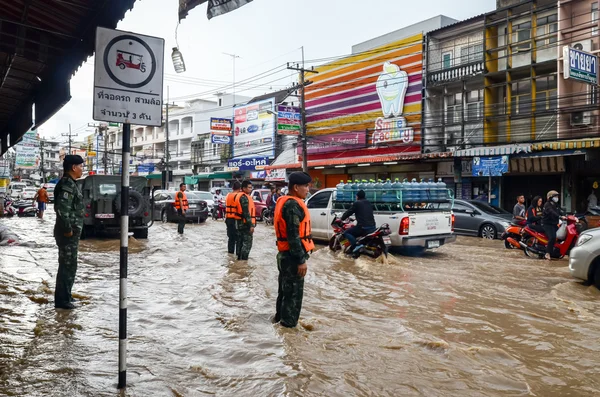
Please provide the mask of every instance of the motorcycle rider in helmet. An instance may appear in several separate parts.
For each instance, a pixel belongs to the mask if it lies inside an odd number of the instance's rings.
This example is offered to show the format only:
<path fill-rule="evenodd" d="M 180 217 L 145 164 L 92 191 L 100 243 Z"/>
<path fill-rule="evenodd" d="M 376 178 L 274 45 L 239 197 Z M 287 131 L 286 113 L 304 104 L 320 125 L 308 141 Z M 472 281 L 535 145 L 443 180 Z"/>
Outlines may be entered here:
<path fill-rule="evenodd" d="M 561 210 L 558 206 L 559 198 L 560 194 L 556 190 L 552 190 L 547 193 L 547 201 L 544 205 L 542 219 L 542 225 L 545 233 L 548 238 L 547 248 L 545 258 L 547 260 L 552 260 L 551 256 L 554 250 L 554 246 L 556 242 L 556 236 L 558 228 L 559 219 L 567 219 L 562 214 Z"/>

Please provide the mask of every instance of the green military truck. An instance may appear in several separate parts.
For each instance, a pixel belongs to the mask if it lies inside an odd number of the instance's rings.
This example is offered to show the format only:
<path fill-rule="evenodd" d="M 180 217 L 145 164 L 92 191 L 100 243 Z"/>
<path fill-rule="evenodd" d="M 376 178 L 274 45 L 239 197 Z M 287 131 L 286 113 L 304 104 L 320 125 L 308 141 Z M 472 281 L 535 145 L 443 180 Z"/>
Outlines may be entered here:
<path fill-rule="evenodd" d="M 84 224 L 81 238 L 84 239 L 95 235 L 99 232 L 120 232 L 120 217 L 122 213 L 121 202 L 121 176 L 115 175 L 91 175 L 77 181 L 83 195 L 84 211 Z M 135 177 L 130 177 L 129 204 L 128 208 L 129 218 L 129 229 L 137 239 L 146 239 L 148 235 L 148 228 L 153 224 L 152 220 L 150 196 L 150 188 L 145 177 Z"/>

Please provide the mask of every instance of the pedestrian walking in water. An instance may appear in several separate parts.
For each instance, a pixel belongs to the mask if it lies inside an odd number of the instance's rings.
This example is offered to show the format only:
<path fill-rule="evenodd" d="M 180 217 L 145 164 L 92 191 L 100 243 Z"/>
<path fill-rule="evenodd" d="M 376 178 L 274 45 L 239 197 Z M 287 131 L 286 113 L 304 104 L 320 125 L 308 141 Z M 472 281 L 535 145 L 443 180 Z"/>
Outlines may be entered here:
<path fill-rule="evenodd" d="M 63 163 L 64 175 L 55 187 L 55 201 L 54 208 L 56 215 L 56 221 L 54 229 L 54 235 L 58 249 L 58 257 L 59 265 L 56 279 L 55 296 L 55 307 L 63 309 L 74 309 L 75 307 L 72 302 L 72 290 L 77 270 L 78 246 L 83 224 L 84 207 L 82 194 L 75 181 L 82 176 L 84 159 L 80 156 L 76 155 L 66 155 Z"/>
<path fill-rule="evenodd" d="M 236 253 L 236 245 L 238 238 L 236 226 L 236 220 L 241 220 L 241 216 L 237 215 L 237 207 L 239 198 L 241 193 L 240 191 L 241 185 L 239 181 L 235 181 L 232 186 L 232 192 L 228 193 L 226 197 L 226 217 L 225 221 L 227 229 L 228 243 L 228 253 L 232 254 Z"/>
<path fill-rule="evenodd" d="M 185 193 L 186 189 L 186 185 L 182 182 L 180 185 L 180 191 L 176 193 L 175 201 L 174 205 L 178 215 L 178 234 L 184 234 L 184 229 L 186 222 L 186 213 L 189 208 L 189 204 Z"/>
<path fill-rule="evenodd" d="M 283 326 L 291 328 L 297 325 L 301 310 L 303 297 L 304 279 L 307 272 L 307 266 L 306 262 L 315 246 L 311 234 L 310 213 L 304 201 L 309 191 L 309 185 L 312 179 L 309 174 L 302 172 L 295 172 L 289 175 L 289 190 L 288 195 L 279 198 L 275 207 L 274 224 L 278 247 L 277 261 L 279 273 L 278 282 L 278 294 L 276 304 L 276 312 L 273 323 L 279 323 Z"/>
<path fill-rule="evenodd" d="M 47 187 L 45 184 L 43 187 L 39 189 L 33 199 L 34 204 L 37 203 L 38 211 L 38 218 L 43 219 L 44 213 L 46 209 L 47 204 L 49 201 L 49 199 L 47 191 Z"/>
<path fill-rule="evenodd" d="M 237 220 L 238 246 L 236 247 L 238 256 L 237 260 L 248 260 L 249 254 L 252 247 L 253 239 L 253 235 L 256 223 L 256 219 L 254 202 L 250 195 L 253 189 L 252 183 L 246 180 L 242 182 L 241 187 L 242 192 L 237 201 L 237 213 L 241 219 Z"/>

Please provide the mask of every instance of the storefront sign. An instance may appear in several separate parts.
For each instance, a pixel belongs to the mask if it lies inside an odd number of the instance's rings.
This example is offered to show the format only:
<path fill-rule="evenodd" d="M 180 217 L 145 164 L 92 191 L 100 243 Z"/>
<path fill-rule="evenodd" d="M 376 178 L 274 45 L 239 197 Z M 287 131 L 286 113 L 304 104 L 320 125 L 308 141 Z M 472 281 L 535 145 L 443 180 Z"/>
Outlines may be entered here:
<path fill-rule="evenodd" d="M 233 142 L 233 156 L 238 157 L 251 155 L 259 153 L 264 156 L 270 158 L 274 157 L 275 126 L 274 103 L 274 98 L 256 102 L 243 106 L 235 108 L 235 114 L 233 130 L 234 131 Z"/>
<path fill-rule="evenodd" d="M 341 133 L 328 135 L 314 136 L 310 137 L 307 143 L 308 154 L 325 153 L 361 148 L 365 147 L 367 142 L 365 130 L 356 132 Z M 298 153 L 301 153 L 302 148 L 299 144 Z"/>
<path fill-rule="evenodd" d="M 301 127 L 301 116 L 300 109 L 296 107 L 286 106 L 282 105 L 278 105 L 278 111 L 277 122 L 278 124 L 277 133 L 281 135 L 300 135 Z"/>
<path fill-rule="evenodd" d="M 241 158 L 229 160 L 227 166 L 226 171 L 249 171 L 262 170 L 265 166 L 269 165 L 269 158 L 262 156 L 260 157 L 253 157 Z"/>
<path fill-rule="evenodd" d="M 505 173 L 508 172 L 509 156 L 497 156 L 495 157 L 474 157 L 473 160 L 472 172 L 472 176 L 476 177 L 487 176 L 501 176 Z"/>
<path fill-rule="evenodd" d="M 231 144 L 231 141 L 232 137 L 228 135 L 223 135 L 217 134 L 213 132 L 212 134 L 211 132 L 211 142 L 214 144 Z"/>
<path fill-rule="evenodd" d="M 266 181 L 286 181 L 287 183 L 287 174 L 286 169 L 274 169 L 270 170 L 266 170 Z"/>
<path fill-rule="evenodd" d="M 378 118 L 375 124 L 375 130 L 373 133 L 372 141 L 373 145 L 396 142 L 409 144 L 413 142 L 414 138 L 414 131 L 412 127 L 407 127 L 405 118 L 402 117 L 390 119 Z"/>
<path fill-rule="evenodd" d="M 565 79 L 574 79 L 586 83 L 596 85 L 598 84 L 598 57 L 589 53 L 567 46 L 563 46 L 563 70 Z"/>
<path fill-rule="evenodd" d="M 93 120 L 120 123 L 130 123 L 138 125 L 157 126 L 162 125 L 162 110 L 164 39 L 99 27 L 96 32 L 95 70 L 93 104 Z"/>
<path fill-rule="evenodd" d="M 212 116 L 210 120 L 211 126 L 211 131 L 213 134 L 230 135 L 232 130 L 232 120 L 225 118 L 212 118 Z"/>
<path fill-rule="evenodd" d="M 39 151 L 39 142 L 37 138 L 37 132 L 33 130 L 25 133 L 21 141 L 15 147 L 16 152 L 15 169 L 32 169 L 38 167 Z"/>
<path fill-rule="evenodd" d="M 137 170 L 138 174 L 145 173 L 147 174 L 148 173 L 154 172 L 155 167 L 153 163 L 149 163 L 151 164 L 141 164 L 137 166 Z"/>

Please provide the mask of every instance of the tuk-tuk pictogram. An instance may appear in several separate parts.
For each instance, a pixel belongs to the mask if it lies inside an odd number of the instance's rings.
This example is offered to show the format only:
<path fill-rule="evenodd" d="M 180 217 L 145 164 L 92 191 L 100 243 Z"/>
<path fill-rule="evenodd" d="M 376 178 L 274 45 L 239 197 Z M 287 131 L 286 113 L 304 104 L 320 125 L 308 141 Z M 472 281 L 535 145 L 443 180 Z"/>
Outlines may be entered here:
<path fill-rule="evenodd" d="M 119 68 L 123 70 L 127 68 L 135 69 L 139 70 L 143 73 L 145 73 L 146 69 L 145 63 L 143 61 L 143 55 L 136 54 L 121 50 L 117 50 L 117 55 L 116 64 Z M 138 62 L 134 64 L 134 60 Z"/>

